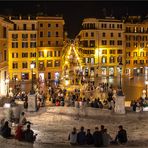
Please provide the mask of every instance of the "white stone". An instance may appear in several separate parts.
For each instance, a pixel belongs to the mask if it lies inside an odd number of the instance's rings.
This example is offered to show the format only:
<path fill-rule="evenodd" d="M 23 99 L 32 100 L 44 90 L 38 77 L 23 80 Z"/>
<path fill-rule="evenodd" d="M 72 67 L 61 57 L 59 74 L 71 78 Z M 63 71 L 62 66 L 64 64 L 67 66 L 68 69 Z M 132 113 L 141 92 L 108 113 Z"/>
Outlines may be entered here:
<path fill-rule="evenodd" d="M 37 110 L 37 98 L 36 94 L 31 94 L 33 95 L 28 95 L 28 111 L 33 111 L 33 112 Z"/>
<path fill-rule="evenodd" d="M 125 96 L 116 96 L 115 101 L 115 110 L 114 108 L 115 113 L 120 114 L 125 114 Z"/>

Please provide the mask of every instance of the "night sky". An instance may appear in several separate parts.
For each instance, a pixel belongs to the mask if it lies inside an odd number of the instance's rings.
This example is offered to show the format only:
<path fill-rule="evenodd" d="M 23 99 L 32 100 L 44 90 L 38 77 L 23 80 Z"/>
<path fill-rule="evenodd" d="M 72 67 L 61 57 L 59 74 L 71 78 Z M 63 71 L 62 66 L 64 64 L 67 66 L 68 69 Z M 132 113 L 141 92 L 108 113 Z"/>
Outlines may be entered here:
<path fill-rule="evenodd" d="M 124 16 L 128 14 L 129 15 L 140 15 L 144 16 L 148 14 L 148 2 L 146 1 L 121 1 L 123 2 L 115 1 L 64 1 L 60 0 L 62 1 L 22 1 L 24 2 L 18 1 L 1 1 L 0 4 L 0 14 L 13 15 L 20 15 L 18 14 L 26 15 L 31 14 L 29 15 L 34 15 L 40 12 L 42 12 L 45 14 L 53 16 L 58 15 L 62 15 L 65 21 L 65 31 L 67 31 L 70 38 L 74 38 L 78 33 L 80 31 L 81 25 L 83 18 L 88 17 L 95 17 L 100 18 L 104 16 L 104 15 L 109 16 L 114 15 L 112 16 L 119 17 Z"/>

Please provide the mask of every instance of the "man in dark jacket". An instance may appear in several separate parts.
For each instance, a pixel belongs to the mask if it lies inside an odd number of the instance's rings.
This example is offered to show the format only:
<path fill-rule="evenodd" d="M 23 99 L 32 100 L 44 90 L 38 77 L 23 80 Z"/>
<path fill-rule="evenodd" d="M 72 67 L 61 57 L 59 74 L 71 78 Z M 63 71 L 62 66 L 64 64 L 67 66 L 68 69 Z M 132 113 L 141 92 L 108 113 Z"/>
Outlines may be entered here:
<path fill-rule="evenodd" d="M 79 145 L 84 145 L 86 142 L 86 133 L 84 131 L 84 127 L 82 126 L 79 133 L 78 133 L 77 137 L 77 141 Z"/>
<path fill-rule="evenodd" d="M 90 145 L 93 144 L 93 137 L 91 133 L 90 134 L 90 129 L 87 130 L 86 139 L 86 144 Z"/>
<path fill-rule="evenodd" d="M 116 135 L 115 142 L 117 142 L 117 141 L 122 144 L 126 143 L 127 141 L 127 134 L 125 128 L 124 130 L 122 125 L 121 125 L 117 128 L 119 128 L 118 134 Z"/>
<path fill-rule="evenodd" d="M 103 144 L 102 134 L 101 131 L 98 130 L 98 127 L 95 127 L 95 132 L 93 134 L 93 142 L 95 147 L 101 147 Z"/>

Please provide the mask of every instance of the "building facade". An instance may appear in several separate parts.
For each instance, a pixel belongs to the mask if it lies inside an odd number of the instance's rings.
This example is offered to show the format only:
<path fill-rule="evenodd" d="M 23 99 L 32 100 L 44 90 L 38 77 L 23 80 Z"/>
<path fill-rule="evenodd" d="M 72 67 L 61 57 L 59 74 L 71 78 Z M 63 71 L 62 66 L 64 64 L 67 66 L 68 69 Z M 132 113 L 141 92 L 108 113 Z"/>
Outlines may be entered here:
<path fill-rule="evenodd" d="M 13 23 L 14 22 L 12 22 L 8 19 L 2 16 L 0 18 L 0 95 L 6 95 L 7 91 L 8 80 L 7 82 L 8 78 L 9 80 L 8 69 L 8 30 L 12 27 Z"/>
<path fill-rule="evenodd" d="M 30 66 L 33 62 L 34 66 L 33 71 L 33 77 L 40 80 L 49 79 L 55 79 L 55 77 L 59 77 L 61 72 L 61 55 L 63 44 L 63 29 L 64 21 L 62 17 L 23 17 L 19 16 L 21 17 L 9 17 L 10 20 L 14 22 L 13 28 L 9 30 L 8 34 L 8 38 L 9 60 L 9 71 L 8 69 L 10 80 L 12 80 L 17 77 L 19 81 L 20 80 L 29 80 L 32 78 L 32 74 Z"/>
<path fill-rule="evenodd" d="M 129 17 L 125 19 L 125 42 L 125 47 L 126 53 L 125 55 L 126 69 L 125 71 L 126 75 L 138 75 L 143 74 L 147 75 L 148 73 L 148 18 L 145 18 L 144 20 L 139 16 L 129 16 Z"/>
<path fill-rule="evenodd" d="M 117 75 L 119 71 L 119 67 L 118 67 L 120 60 L 123 64 L 123 70 L 125 66 L 124 59 L 125 52 L 124 43 L 124 25 L 122 21 L 118 20 L 113 17 L 106 17 L 108 18 L 102 19 L 90 18 L 84 19 L 82 25 L 82 29 L 77 37 L 79 40 L 78 39 L 79 45 L 79 52 L 81 53 L 85 67 L 85 72 L 89 73 L 91 75 L 97 74 L 102 75 L 108 75 L 106 76 L 112 75 L 116 76 Z"/>

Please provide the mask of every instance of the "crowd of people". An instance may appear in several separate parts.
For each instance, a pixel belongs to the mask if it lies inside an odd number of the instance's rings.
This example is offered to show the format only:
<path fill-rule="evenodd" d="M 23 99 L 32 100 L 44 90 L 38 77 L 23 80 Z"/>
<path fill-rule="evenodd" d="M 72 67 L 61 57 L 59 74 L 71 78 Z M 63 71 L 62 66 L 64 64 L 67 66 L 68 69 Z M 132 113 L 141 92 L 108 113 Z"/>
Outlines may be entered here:
<path fill-rule="evenodd" d="M 20 141 L 29 142 L 33 143 L 35 141 L 37 134 L 34 134 L 33 130 L 31 129 L 31 125 L 32 123 L 26 119 L 24 111 L 23 113 L 22 111 L 19 122 L 15 128 L 16 129 L 12 129 L 15 127 L 13 127 L 13 123 L 9 121 L 5 121 L 5 119 L 2 119 L 0 123 L 0 135 L 5 138 L 9 139 L 11 138 L 15 138 L 15 139 Z M 15 132 L 12 131 L 15 130 Z"/>
<path fill-rule="evenodd" d="M 105 125 L 101 125 L 100 131 L 98 127 L 95 127 L 95 130 L 92 134 L 90 129 L 86 129 L 88 130 L 86 132 L 83 126 L 81 127 L 79 132 L 76 131 L 78 130 L 74 127 L 72 131 L 72 132 L 69 133 L 68 139 L 71 145 L 94 145 L 96 147 L 106 147 L 110 145 L 111 144 L 126 144 L 128 140 L 127 137 L 127 133 L 125 129 L 124 129 L 122 125 L 119 125 L 119 129 L 114 139 L 113 139 L 107 131 L 107 129 L 103 126 Z"/>

